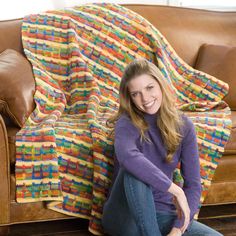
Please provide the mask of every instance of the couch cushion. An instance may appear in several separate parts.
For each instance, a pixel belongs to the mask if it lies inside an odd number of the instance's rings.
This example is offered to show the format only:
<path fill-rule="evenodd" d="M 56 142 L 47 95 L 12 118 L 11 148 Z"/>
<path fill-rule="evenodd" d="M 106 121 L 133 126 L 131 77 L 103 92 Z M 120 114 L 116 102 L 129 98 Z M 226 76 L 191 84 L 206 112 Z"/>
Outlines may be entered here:
<path fill-rule="evenodd" d="M 32 69 L 31 65 L 26 58 L 16 51 L 12 49 L 8 49 L 0 54 L 0 112 L 4 115 L 10 117 L 14 123 L 21 127 L 22 127 L 27 118 L 33 110 L 35 106 L 34 102 L 33 97 L 35 90 L 35 81 L 33 76 Z"/>
<path fill-rule="evenodd" d="M 223 155 L 219 162 L 219 164 L 217 168 L 216 169 L 210 188 L 205 200 L 204 201 L 204 205 L 215 204 L 217 204 L 236 203 L 236 191 L 232 190 L 236 188 L 236 155 Z"/>
<path fill-rule="evenodd" d="M 200 48 L 199 53 L 195 67 L 198 70 L 203 71 L 220 79 L 224 81 L 229 84 L 229 91 L 228 95 L 224 99 L 229 105 L 232 110 L 236 110 L 236 47 L 216 45 L 205 44 Z"/>

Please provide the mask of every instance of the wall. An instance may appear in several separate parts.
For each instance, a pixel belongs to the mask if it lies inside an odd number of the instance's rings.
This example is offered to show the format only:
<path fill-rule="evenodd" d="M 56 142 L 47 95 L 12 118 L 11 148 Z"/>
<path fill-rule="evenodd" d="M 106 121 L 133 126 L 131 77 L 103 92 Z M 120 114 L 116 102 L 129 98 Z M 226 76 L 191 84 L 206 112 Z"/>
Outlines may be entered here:
<path fill-rule="evenodd" d="M 232 10 L 236 11 L 236 0 L 225 0 L 221 1 L 211 0 L 197 0 L 199 1 L 193 0 L 5 0 L 3 5 L 1 3 L 0 14 L 0 20 L 4 20 L 11 19 L 20 18 L 28 14 L 40 12 L 52 9 L 56 9 L 60 8 L 69 7 L 75 5 L 94 2 L 109 2 L 121 4 L 123 3 L 128 4 L 138 3 L 142 4 L 152 4 L 165 5 L 180 6 L 198 8 L 204 8 L 216 10 L 227 10 L 232 11 Z"/>

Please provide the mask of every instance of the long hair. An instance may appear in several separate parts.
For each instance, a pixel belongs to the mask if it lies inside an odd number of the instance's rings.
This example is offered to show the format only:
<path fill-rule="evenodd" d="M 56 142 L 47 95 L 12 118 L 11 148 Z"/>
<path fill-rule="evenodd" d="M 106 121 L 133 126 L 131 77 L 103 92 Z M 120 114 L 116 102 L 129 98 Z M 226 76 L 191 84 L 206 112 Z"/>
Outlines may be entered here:
<path fill-rule="evenodd" d="M 117 114 L 110 118 L 107 123 L 110 127 L 115 125 L 115 123 L 123 113 L 127 114 L 130 118 L 135 127 L 136 127 L 140 130 L 141 138 L 147 140 L 145 133 L 148 129 L 148 125 L 144 119 L 144 113 L 136 107 L 136 106 L 133 102 L 128 89 L 128 85 L 130 81 L 138 76 L 145 74 L 152 76 L 158 83 L 161 89 L 162 93 L 162 103 L 158 111 L 159 114 L 157 120 L 157 124 L 161 132 L 162 138 L 167 151 L 166 161 L 171 162 L 174 154 L 178 147 L 181 141 L 182 137 L 180 133 L 180 128 L 183 123 L 180 112 L 176 109 L 176 98 L 171 90 L 169 85 L 156 65 L 150 62 L 145 59 L 136 59 L 129 64 L 125 69 L 120 85 L 119 92 L 119 100 L 120 106 Z"/>

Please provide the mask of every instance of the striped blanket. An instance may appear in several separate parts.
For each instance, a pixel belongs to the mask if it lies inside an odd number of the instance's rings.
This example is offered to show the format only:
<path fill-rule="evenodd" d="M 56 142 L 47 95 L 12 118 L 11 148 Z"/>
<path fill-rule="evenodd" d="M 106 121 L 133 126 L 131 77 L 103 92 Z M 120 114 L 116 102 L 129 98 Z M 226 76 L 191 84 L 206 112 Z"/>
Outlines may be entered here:
<path fill-rule="evenodd" d="M 217 79 L 194 69 L 181 60 L 160 32 L 156 29 L 146 20 L 137 14 L 121 6 L 113 4 L 90 4 L 61 10 L 51 11 L 25 17 L 23 21 L 22 32 L 22 37 L 25 54 L 32 64 L 36 83 L 36 91 L 35 96 L 36 108 L 30 116 L 24 126 L 17 135 L 16 148 L 16 171 L 17 201 L 21 203 L 40 201 L 48 201 L 48 208 L 69 215 L 89 219 L 89 231 L 97 235 L 102 235 L 101 219 L 102 209 L 111 182 L 113 169 L 113 141 L 109 129 L 106 125 L 106 120 L 118 110 L 118 95 L 119 83 L 125 66 L 135 58 L 142 57 L 156 63 L 178 97 L 177 106 L 185 112 L 193 121 L 196 127 L 200 156 L 203 192 L 201 201 L 203 201 L 218 163 L 230 134 L 231 123 L 229 117 L 230 111 L 227 105 L 221 100 L 227 93 L 228 85 Z"/>

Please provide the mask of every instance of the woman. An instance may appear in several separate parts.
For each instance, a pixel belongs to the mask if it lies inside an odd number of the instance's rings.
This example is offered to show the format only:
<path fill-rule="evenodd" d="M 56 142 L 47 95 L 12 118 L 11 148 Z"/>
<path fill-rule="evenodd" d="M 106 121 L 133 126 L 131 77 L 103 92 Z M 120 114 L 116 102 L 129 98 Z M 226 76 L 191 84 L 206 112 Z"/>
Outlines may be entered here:
<path fill-rule="evenodd" d="M 193 220 L 194 214 L 197 212 L 201 193 L 200 173 L 197 141 L 193 123 L 176 109 L 176 100 L 168 84 L 157 67 L 153 64 L 144 59 L 137 59 L 126 67 L 120 86 L 120 107 L 117 115 L 110 120 L 108 124 L 115 124 L 115 179 L 108 199 L 104 206 L 102 222 L 105 232 L 111 235 L 132 236 L 151 236 L 166 235 L 170 236 L 187 235 L 222 235 L 209 227 Z M 180 162 L 181 173 L 184 180 L 183 189 L 172 182 L 173 172 Z"/>

